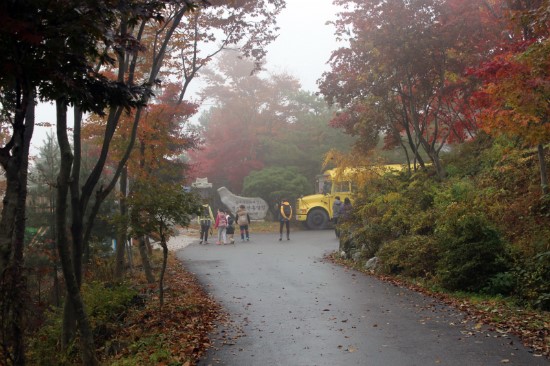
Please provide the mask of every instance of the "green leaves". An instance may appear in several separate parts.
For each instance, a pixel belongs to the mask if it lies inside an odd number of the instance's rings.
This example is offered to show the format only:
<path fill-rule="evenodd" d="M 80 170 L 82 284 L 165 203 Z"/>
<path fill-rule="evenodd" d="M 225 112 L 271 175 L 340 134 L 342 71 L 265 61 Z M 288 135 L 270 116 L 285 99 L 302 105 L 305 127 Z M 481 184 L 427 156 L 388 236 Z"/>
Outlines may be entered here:
<path fill-rule="evenodd" d="M 149 180 L 137 183 L 128 199 L 128 208 L 132 211 L 130 225 L 132 233 L 137 236 L 144 235 L 150 235 L 154 233 L 165 237 L 166 240 L 172 233 L 172 229 L 174 225 L 188 226 L 192 215 L 200 213 L 200 198 L 193 193 L 185 192 L 180 185 L 162 183 Z"/>
<path fill-rule="evenodd" d="M 311 192 L 311 184 L 303 175 L 299 173 L 297 167 L 282 168 L 284 167 L 271 167 L 259 171 L 255 171 L 245 178 L 243 190 L 243 194 L 247 196 L 258 196 L 270 203 L 276 202 L 283 198 L 289 199 L 292 203 L 297 197 Z"/>

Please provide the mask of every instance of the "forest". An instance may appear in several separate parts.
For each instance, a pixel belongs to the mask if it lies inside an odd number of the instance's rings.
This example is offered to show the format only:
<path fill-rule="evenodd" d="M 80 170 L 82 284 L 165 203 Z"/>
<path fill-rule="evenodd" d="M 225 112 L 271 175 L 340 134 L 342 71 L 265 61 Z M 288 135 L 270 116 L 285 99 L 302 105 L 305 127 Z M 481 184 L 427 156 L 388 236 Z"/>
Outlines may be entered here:
<path fill-rule="evenodd" d="M 352 216 L 341 224 L 340 249 L 333 260 L 362 269 L 375 258 L 377 265 L 371 272 L 439 293 L 483 299 L 482 306 L 498 301 L 534 314 L 523 336 L 533 338 L 536 352 L 550 357 L 550 196 L 547 167 L 550 132 L 550 2 L 546 0 L 333 0 L 341 9 L 332 25 L 340 45 L 326 61 L 331 68 L 318 79 L 319 93 L 304 92 L 296 76 L 265 70 L 266 47 L 277 38 L 277 17 L 285 6 L 285 0 L 245 0 L 49 1 L 3 1 L 0 6 L 0 191 L 2 198 L 0 232 L 0 364 L 136 365 L 145 352 L 150 363 L 192 365 L 209 345 L 207 337 L 216 308 L 189 275 L 177 270 L 166 243 L 198 213 L 203 199 L 189 187 L 195 178 L 207 177 L 215 188 L 225 186 L 238 195 L 261 197 L 271 204 L 281 197 L 295 198 L 312 193 L 314 177 L 327 168 L 403 164 L 401 173 L 367 175 L 358 188 Z M 151 326 L 182 324 L 177 333 L 150 335 L 126 325 L 137 318 Z M 165 289 L 180 288 L 188 303 L 166 303 Z M 44 122 L 37 107 L 43 102 L 55 106 L 55 121 Z M 51 128 L 42 144 L 32 138 L 37 127 Z M 191 98 L 189 90 L 199 79 L 204 86 L 198 98 Z M 184 335 L 185 345 L 175 350 L 173 338 Z"/>

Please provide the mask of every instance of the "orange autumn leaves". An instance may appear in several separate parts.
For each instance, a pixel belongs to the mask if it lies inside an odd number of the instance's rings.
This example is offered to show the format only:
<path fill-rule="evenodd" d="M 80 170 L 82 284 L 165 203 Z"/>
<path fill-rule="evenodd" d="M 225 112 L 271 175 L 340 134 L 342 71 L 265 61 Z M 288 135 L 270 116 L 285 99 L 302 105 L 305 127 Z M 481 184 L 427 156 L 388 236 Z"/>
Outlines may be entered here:
<path fill-rule="evenodd" d="M 477 74 L 484 78 L 485 82 L 482 90 L 476 96 L 478 104 L 482 107 L 483 128 L 488 132 L 498 134 L 502 133 L 514 137 L 520 137 L 526 145 L 533 146 L 550 141 L 550 124 L 548 120 L 550 109 L 550 44 L 547 38 L 544 42 L 536 42 L 527 47 L 524 52 L 518 53 L 510 52 L 499 56 L 479 70 Z"/>

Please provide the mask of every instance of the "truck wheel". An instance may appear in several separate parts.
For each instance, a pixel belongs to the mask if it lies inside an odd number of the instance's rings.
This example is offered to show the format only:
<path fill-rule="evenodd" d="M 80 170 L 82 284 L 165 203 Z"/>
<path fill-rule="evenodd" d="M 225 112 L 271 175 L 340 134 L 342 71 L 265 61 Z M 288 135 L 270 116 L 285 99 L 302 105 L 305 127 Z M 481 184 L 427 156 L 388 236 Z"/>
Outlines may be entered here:
<path fill-rule="evenodd" d="M 329 221 L 328 215 L 324 210 L 320 209 L 314 209 L 309 212 L 309 213 L 307 217 L 307 227 L 310 229 L 318 230 L 319 229 L 324 229 L 327 225 Z"/>

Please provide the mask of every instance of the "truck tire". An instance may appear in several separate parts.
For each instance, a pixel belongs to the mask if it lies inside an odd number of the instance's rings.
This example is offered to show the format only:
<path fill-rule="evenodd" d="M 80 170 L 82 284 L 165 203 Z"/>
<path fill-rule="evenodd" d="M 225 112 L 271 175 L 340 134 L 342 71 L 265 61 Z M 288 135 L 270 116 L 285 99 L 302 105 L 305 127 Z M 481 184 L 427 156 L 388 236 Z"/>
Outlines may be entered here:
<path fill-rule="evenodd" d="M 311 210 L 308 214 L 306 223 L 308 228 L 313 230 L 317 230 L 326 228 L 329 222 L 329 218 L 327 213 L 323 209 L 317 208 Z"/>

